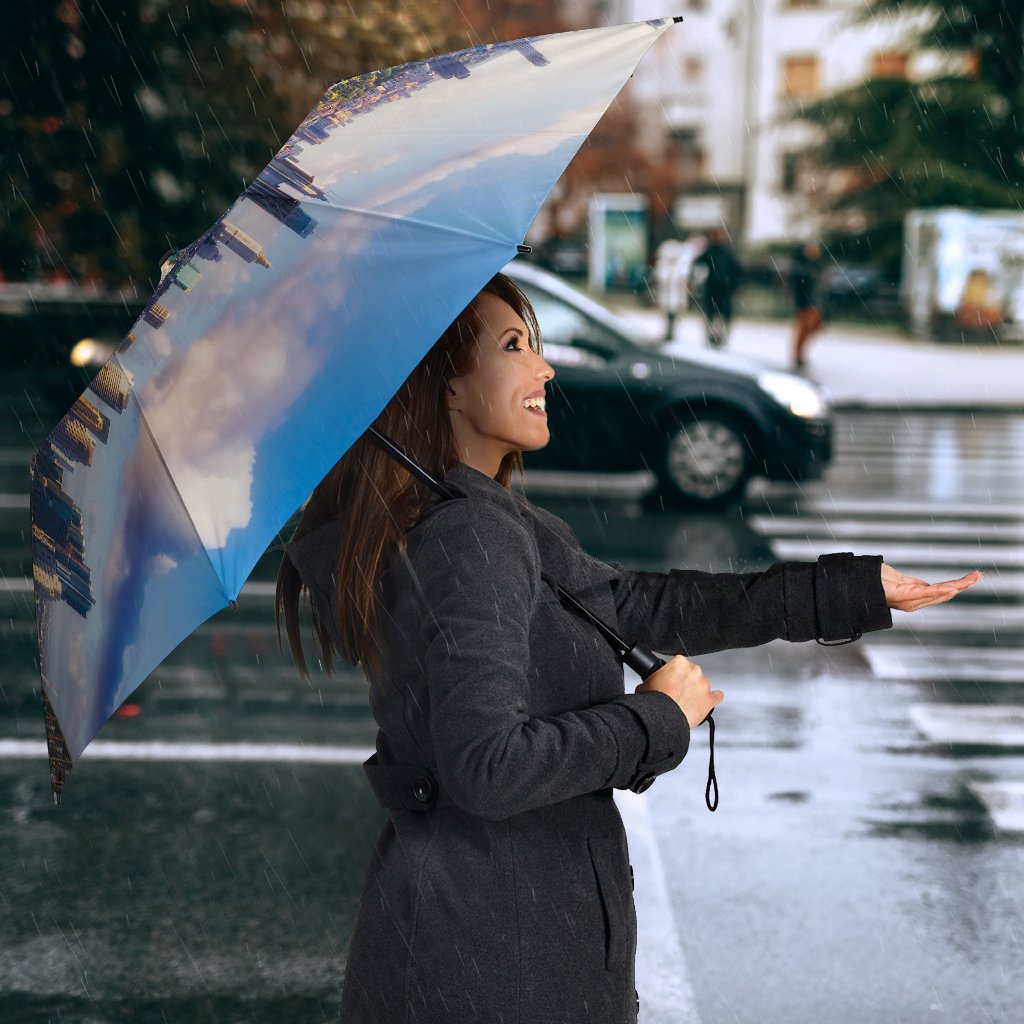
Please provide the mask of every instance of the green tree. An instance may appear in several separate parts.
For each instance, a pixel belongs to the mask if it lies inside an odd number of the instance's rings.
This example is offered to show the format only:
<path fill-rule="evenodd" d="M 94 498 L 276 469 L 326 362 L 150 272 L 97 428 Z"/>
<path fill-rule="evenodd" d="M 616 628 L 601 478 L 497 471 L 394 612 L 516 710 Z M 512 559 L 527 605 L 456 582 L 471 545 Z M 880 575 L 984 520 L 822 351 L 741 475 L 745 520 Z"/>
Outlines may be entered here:
<path fill-rule="evenodd" d="M 804 151 L 811 163 L 827 173 L 820 177 L 831 184 L 816 193 L 831 247 L 848 256 L 868 260 L 898 274 L 904 215 L 909 209 L 947 205 L 1018 208 L 1024 198 L 1024 5 L 1014 0 L 963 0 L 949 7 L 922 0 L 870 0 L 860 18 L 886 18 L 916 10 L 925 21 L 915 46 L 943 55 L 945 70 L 922 81 L 898 77 L 872 78 L 801 109 L 796 116 L 818 127 L 818 142 Z"/>
<path fill-rule="evenodd" d="M 132 281 L 143 291 L 155 284 L 156 264 L 164 249 L 188 242 L 207 228 L 265 165 L 330 82 L 470 43 L 447 0 L 367 0 L 356 5 L 343 0 L 112 0 L 37 0 L 7 6 L 0 46 L 0 196 L 0 272 L 10 280 L 55 276 L 122 286 Z"/>

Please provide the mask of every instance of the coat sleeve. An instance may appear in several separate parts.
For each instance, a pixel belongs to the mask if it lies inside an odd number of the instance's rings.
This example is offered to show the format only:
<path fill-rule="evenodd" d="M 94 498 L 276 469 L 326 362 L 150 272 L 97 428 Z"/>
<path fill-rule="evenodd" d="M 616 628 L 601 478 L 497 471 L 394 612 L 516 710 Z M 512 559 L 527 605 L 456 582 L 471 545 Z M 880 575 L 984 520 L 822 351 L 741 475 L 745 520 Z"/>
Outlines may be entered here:
<path fill-rule="evenodd" d="M 422 623 L 429 706 L 428 719 L 438 778 L 456 805 L 473 814 L 497 820 L 586 793 L 614 787 L 626 788 L 678 766 L 689 744 L 689 723 L 673 699 L 661 693 L 626 694 L 584 709 L 538 718 L 529 713 L 530 618 L 539 592 L 540 560 L 535 540 L 519 520 L 486 504 L 454 501 L 427 520 L 411 566 L 425 607 Z"/>
<path fill-rule="evenodd" d="M 779 563 L 760 573 L 724 574 L 672 569 L 669 573 L 636 571 L 617 566 L 622 576 L 612 581 L 621 632 L 660 652 L 678 652 L 690 656 L 727 649 L 756 646 L 775 639 L 837 641 L 859 638 L 865 632 L 891 627 L 892 621 L 881 582 L 881 556 L 855 556 L 850 553 L 822 554 L 816 563 L 798 562 Z"/>

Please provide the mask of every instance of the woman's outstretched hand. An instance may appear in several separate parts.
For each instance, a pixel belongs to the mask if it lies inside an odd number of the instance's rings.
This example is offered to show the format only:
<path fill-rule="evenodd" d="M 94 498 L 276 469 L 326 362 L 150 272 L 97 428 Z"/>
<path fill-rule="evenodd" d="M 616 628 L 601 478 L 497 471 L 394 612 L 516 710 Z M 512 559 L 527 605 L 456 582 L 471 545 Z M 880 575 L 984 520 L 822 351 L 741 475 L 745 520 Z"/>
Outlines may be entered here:
<path fill-rule="evenodd" d="M 673 698 L 685 715 L 691 728 L 695 728 L 702 723 L 713 708 L 725 698 L 721 690 L 712 690 L 709 682 L 700 667 L 681 655 L 677 655 L 637 686 L 635 692 L 660 691 Z"/>
<path fill-rule="evenodd" d="M 883 562 L 881 569 L 881 579 L 888 608 L 911 612 L 930 605 L 948 601 L 964 590 L 974 585 L 982 578 L 983 574 L 978 571 L 971 572 L 958 579 L 941 583 L 929 584 L 922 579 L 901 574 Z"/>

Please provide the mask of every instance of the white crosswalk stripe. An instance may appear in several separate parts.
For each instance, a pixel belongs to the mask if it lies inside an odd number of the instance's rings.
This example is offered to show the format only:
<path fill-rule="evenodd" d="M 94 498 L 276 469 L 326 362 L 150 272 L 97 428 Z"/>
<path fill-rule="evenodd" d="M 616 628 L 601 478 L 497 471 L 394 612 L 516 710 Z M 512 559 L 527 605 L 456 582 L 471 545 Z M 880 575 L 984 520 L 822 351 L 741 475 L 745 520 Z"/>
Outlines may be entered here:
<path fill-rule="evenodd" d="M 983 804 L 996 825 L 1002 831 L 1024 833 L 1024 779 L 993 782 L 969 782 L 969 788 L 979 801 Z"/>
<path fill-rule="evenodd" d="M 875 678 L 896 681 L 931 681 L 1024 684 L 1024 650 L 977 647 L 899 645 L 864 642 L 863 648 Z"/>
<path fill-rule="evenodd" d="M 1011 705 L 974 705 L 934 703 L 911 705 L 909 709 L 911 720 L 930 743 L 955 746 L 1013 748 L 1024 751 L 1024 708 Z"/>
<path fill-rule="evenodd" d="M 964 565 L 963 572 L 990 567 L 1024 568 L 1024 548 L 1008 546 L 1004 548 L 979 543 L 941 544 L 888 543 L 880 535 L 869 543 L 845 544 L 842 550 L 851 550 L 856 554 L 884 554 L 889 565 L 913 562 L 921 566 L 957 564 Z M 772 550 L 781 560 L 814 560 L 820 554 L 837 549 L 831 537 L 824 535 L 812 540 L 776 540 L 772 542 Z M 884 551 L 878 549 L 884 543 Z"/>
<path fill-rule="evenodd" d="M 968 425 L 918 417 L 888 422 L 857 416 L 838 419 L 835 437 L 836 457 L 824 480 L 803 486 L 797 509 L 766 496 L 762 511 L 745 517 L 748 525 L 765 539 L 778 560 L 813 560 L 823 553 L 840 550 L 883 555 L 887 563 L 908 574 L 933 581 L 955 578 L 977 567 L 987 574 L 980 584 L 954 602 L 913 614 L 893 612 L 894 629 L 866 637 L 859 646 L 877 680 L 920 686 L 920 698 L 906 708 L 912 731 L 931 756 L 948 761 L 951 771 L 967 771 L 967 785 L 1000 832 L 1024 832 L 1024 711 L 1016 687 L 1024 687 L 1024 433 L 1017 424 L 1006 444 L 977 442 Z M 999 756 L 978 777 L 978 750 Z M 961 691 L 981 703 L 951 703 Z"/>
<path fill-rule="evenodd" d="M 1024 509 L 1020 505 L 989 501 L 958 501 L 952 504 L 937 503 L 924 508 L 920 499 L 914 500 L 884 497 L 854 498 L 846 496 L 835 496 L 827 492 L 815 491 L 809 494 L 806 501 L 802 503 L 808 513 L 826 516 L 863 516 L 899 518 L 934 521 L 949 517 L 970 517 L 975 519 L 1024 521 Z"/>
<path fill-rule="evenodd" d="M 834 539 L 888 538 L 904 540 L 924 539 L 953 542 L 976 534 L 979 542 L 996 544 L 1003 543 L 1019 543 L 1024 540 L 1024 522 L 983 522 L 979 519 L 963 518 L 932 521 L 923 519 L 886 521 L 833 518 L 818 521 L 792 516 L 751 516 L 747 521 L 752 528 L 775 537 L 808 537 L 826 535 Z"/>

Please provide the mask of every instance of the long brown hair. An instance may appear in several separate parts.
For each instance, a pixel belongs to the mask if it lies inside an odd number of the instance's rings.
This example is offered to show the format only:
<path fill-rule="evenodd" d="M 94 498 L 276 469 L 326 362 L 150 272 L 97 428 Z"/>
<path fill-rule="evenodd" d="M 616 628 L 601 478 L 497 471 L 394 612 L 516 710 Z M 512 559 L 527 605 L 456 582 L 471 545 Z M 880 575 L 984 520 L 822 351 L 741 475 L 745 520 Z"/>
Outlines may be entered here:
<path fill-rule="evenodd" d="M 330 470 L 308 499 L 290 540 L 295 541 L 329 521 L 338 522 L 342 539 L 335 573 L 337 621 L 342 650 L 336 651 L 326 624 L 319 619 L 314 602 L 310 601 L 314 635 L 321 651 L 324 671 L 331 672 L 336 653 L 353 665 L 362 664 L 369 677 L 379 672 L 381 661 L 376 637 L 381 613 L 381 581 L 393 557 L 404 552 L 406 530 L 419 521 L 428 506 L 436 500 L 436 495 L 364 433 Z M 372 424 L 438 479 L 457 461 L 457 451 L 446 400 L 449 379 L 465 375 L 472 367 L 475 342 L 482 328 L 477 301 L 484 292 L 504 300 L 523 320 L 529 329 L 531 346 L 541 352 L 540 330 L 528 299 L 511 279 L 500 273 L 492 278 L 438 339 Z M 283 556 L 278 572 L 275 604 L 278 644 L 282 651 L 281 620 L 283 614 L 291 654 L 304 679 L 309 677 L 299 626 L 299 601 L 306 588 L 288 556 Z M 495 479 L 508 488 L 514 468 L 524 471 L 519 451 L 504 456 Z"/>

